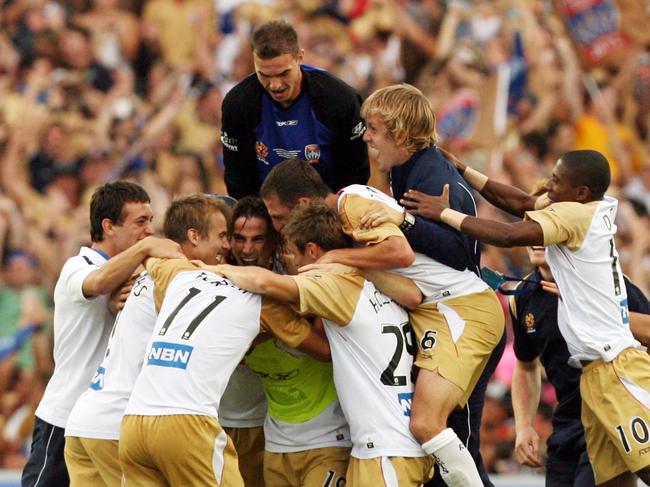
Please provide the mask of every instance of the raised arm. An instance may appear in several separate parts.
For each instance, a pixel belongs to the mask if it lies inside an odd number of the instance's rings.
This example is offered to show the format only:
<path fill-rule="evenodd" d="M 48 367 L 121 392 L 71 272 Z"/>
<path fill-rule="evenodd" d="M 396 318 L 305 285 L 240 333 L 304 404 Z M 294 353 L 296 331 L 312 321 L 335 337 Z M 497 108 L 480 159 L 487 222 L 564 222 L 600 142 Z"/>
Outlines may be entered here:
<path fill-rule="evenodd" d="M 116 289 L 131 276 L 138 266 L 148 257 L 171 258 L 185 258 L 178 244 L 170 240 L 153 237 L 146 237 L 128 249 L 109 259 L 103 266 L 89 274 L 84 280 L 82 287 L 84 296 L 89 297 L 108 294 Z"/>

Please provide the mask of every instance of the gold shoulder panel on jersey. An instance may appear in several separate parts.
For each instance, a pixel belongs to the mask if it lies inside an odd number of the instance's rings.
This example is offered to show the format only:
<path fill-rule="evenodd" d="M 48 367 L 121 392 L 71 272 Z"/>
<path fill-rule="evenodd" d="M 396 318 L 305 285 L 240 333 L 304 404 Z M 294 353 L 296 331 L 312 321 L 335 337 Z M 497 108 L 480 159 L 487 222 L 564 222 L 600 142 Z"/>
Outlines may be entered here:
<path fill-rule="evenodd" d="M 311 326 L 307 320 L 303 318 L 287 303 L 279 301 L 267 296 L 262 296 L 262 303 L 260 320 L 263 328 L 270 332 L 289 347 L 295 348 L 301 344 L 309 334 L 311 330 Z"/>
<path fill-rule="evenodd" d="M 168 259 L 148 258 L 145 263 L 146 268 L 151 277 L 154 282 L 154 300 L 157 312 L 159 311 L 168 286 L 171 281 L 179 272 L 187 270 L 197 270 L 198 268 L 187 260 L 183 259 Z"/>
<path fill-rule="evenodd" d="M 378 200 L 373 201 L 356 194 L 345 194 L 339 204 L 339 216 L 344 232 L 355 240 L 361 242 L 368 244 L 375 244 L 381 242 L 391 236 L 395 236 L 404 237 L 404 236 L 397 226 L 391 223 L 385 223 L 371 229 L 362 229 L 360 223 L 361 219 L 366 213 L 369 206 Z"/>
<path fill-rule="evenodd" d="M 311 313 L 343 326 L 347 325 L 354 315 L 365 281 L 363 277 L 358 274 L 344 274 L 324 273 L 322 274 L 313 274 L 292 276 L 298 286 L 300 297 L 300 312 L 305 313 Z"/>
<path fill-rule="evenodd" d="M 541 210 L 526 212 L 525 218 L 537 222 L 542 228 L 544 236 L 544 245 L 548 246 L 556 244 L 563 244 L 571 250 L 576 251 L 581 247 L 592 221 L 598 206 L 598 202 L 594 201 L 586 204 L 575 202 L 565 202 L 553 203 L 546 208 Z"/>

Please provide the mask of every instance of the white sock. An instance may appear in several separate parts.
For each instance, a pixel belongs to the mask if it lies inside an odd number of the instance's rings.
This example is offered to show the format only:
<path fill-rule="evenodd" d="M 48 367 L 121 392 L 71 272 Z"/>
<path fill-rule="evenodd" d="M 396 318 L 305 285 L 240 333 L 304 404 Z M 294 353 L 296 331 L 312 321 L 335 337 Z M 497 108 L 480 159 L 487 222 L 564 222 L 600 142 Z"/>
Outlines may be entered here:
<path fill-rule="evenodd" d="M 472 457 L 465 446 L 459 439 L 455 433 L 451 428 L 447 428 L 431 439 L 422 445 L 423 450 L 428 454 L 433 456 L 437 466 L 440 470 L 443 481 L 450 487 L 483 487 L 483 483 L 478 473 L 476 466 Z"/>

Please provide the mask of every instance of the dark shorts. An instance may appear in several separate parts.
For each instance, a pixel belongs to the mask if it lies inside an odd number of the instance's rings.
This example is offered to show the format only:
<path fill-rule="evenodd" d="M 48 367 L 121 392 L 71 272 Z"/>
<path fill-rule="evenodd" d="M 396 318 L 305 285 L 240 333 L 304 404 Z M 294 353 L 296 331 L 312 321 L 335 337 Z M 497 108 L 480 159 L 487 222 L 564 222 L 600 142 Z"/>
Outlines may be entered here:
<path fill-rule="evenodd" d="M 64 458 L 64 448 L 65 444 L 64 429 L 50 424 L 36 417 L 30 455 L 22 474 L 22 487 L 65 487 L 69 485 L 69 478 Z"/>
<path fill-rule="evenodd" d="M 546 487 L 595 487 L 594 473 L 588 457 L 583 428 L 579 418 L 554 418 L 554 430 L 547 443 L 548 449 L 548 457 L 546 465 Z"/>

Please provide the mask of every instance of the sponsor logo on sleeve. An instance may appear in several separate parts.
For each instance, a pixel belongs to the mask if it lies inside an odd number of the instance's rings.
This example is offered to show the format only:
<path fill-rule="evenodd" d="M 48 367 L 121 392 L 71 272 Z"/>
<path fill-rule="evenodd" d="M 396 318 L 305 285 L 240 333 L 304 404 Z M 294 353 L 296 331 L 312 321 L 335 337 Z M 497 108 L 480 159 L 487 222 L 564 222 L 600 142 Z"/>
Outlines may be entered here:
<path fill-rule="evenodd" d="M 166 342 L 154 342 L 151 347 L 147 355 L 147 364 L 152 365 L 175 368 L 186 369 L 190 359 L 193 350 L 192 346 Z"/>
<path fill-rule="evenodd" d="M 221 141 L 224 147 L 234 152 L 238 152 L 238 141 L 237 139 L 233 137 L 229 137 L 225 131 L 221 131 Z"/>
<path fill-rule="evenodd" d="M 360 137 L 365 133 L 366 127 L 363 121 L 362 121 L 353 127 L 351 134 L 350 140 L 354 140 Z"/>

